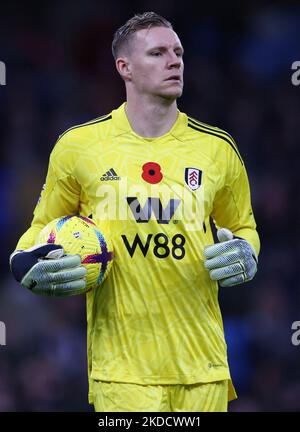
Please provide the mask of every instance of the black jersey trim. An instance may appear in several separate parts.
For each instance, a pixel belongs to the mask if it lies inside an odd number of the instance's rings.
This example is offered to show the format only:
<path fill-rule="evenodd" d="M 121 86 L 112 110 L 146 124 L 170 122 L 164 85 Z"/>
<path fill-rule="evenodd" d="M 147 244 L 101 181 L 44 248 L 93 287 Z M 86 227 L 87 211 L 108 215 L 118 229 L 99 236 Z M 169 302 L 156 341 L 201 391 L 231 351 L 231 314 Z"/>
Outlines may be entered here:
<path fill-rule="evenodd" d="M 196 131 L 206 133 L 220 138 L 226 141 L 233 149 L 237 155 L 242 165 L 243 165 L 243 162 L 241 157 L 239 153 L 236 148 L 232 142 L 229 138 L 225 136 L 220 133 L 218 133 L 214 130 L 207 129 L 203 127 L 201 127 L 197 125 L 197 127 L 189 121 L 188 123 L 188 127 L 190 127 Z"/>
<path fill-rule="evenodd" d="M 68 129 L 60 135 L 58 139 L 60 140 L 66 133 L 74 129 L 86 126 L 91 125 L 102 122 L 112 119 L 112 116 L 110 115 L 104 115 L 106 116 L 102 116 L 95 119 L 79 125 L 76 125 Z"/>
<path fill-rule="evenodd" d="M 229 137 L 233 142 L 234 144 L 234 140 L 232 136 L 227 132 L 215 126 L 209 125 L 193 118 L 192 117 L 188 117 L 188 120 L 194 124 L 204 128 L 206 128 L 210 130 L 214 131 L 218 133 L 221 133 Z"/>
<path fill-rule="evenodd" d="M 196 126 L 198 126 L 211 131 L 218 134 L 221 134 L 229 138 L 231 141 L 237 152 L 239 153 L 238 149 L 234 139 L 233 138 L 229 133 L 223 130 L 218 128 L 201 122 L 193 118 L 189 117 L 188 116 L 188 120 L 193 124 Z M 239 154 L 240 156 L 241 159 L 241 155 Z"/>
<path fill-rule="evenodd" d="M 236 144 L 232 136 L 227 132 L 223 130 L 213 126 L 208 125 L 192 118 L 191 117 L 187 117 L 190 122 L 196 126 L 198 126 L 216 133 L 224 135 L 228 137 L 232 142 L 232 143 L 238 152 L 238 150 Z"/>

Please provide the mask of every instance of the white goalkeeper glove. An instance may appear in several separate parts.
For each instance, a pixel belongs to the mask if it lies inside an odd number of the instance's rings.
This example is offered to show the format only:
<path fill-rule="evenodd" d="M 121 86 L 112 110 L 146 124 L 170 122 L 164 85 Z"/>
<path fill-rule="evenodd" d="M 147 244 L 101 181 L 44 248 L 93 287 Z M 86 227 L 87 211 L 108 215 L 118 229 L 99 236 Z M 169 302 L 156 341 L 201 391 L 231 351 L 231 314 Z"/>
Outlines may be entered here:
<path fill-rule="evenodd" d="M 42 245 L 38 245 L 23 251 L 15 251 L 10 257 L 10 268 L 16 280 L 36 294 L 47 296 L 65 297 L 84 293 L 86 289 L 86 283 L 85 278 L 87 270 L 81 264 L 81 259 L 79 255 L 64 255 L 64 250 L 62 246 L 51 244 L 46 244 Z"/>
<path fill-rule="evenodd" d="M 217 231 L 217 238 L 221 242 L 204 248 L 204 255 L 206 258 L 204 265 L 209 271 L 211 279 L 219 282 L 220 286 L 224 287 L 237 285 L 252 280 L 257 271 L 257 256 L 251 245 L 244 239 L 234 237 L 231 231 L 225 228 L 222 228 Z"/>

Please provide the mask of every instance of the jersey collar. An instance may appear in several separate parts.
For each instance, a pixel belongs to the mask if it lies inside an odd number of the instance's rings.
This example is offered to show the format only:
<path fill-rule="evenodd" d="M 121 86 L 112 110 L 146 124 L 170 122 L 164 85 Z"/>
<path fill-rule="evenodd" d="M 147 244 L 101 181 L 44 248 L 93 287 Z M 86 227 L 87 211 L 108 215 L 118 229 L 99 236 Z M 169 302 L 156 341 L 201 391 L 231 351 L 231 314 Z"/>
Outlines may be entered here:
<path fill-rule="evenodd" d="M 138 136 L 132 129 L 126 114 L 125 109 L 126 101 L 120 107 L 112 111 L 112 119 L 114 123 L 116 130 L 116 135 L 121 135 L 125 133 L 132 133 L 138 137 Z M 160 137 L 152 138 L 148 138 L 140 136 L 141 139 L 154 141 L 155 140 L 160 140 L 164 137 L 172 136 L 179 140 L 183 141 L 183 136 L 185 132 L 187 125 L 187 118 L 186 114 L 181 112 L 178 109 L 178 116 L 176 121 L 172 128 L 167 133 Z"/>

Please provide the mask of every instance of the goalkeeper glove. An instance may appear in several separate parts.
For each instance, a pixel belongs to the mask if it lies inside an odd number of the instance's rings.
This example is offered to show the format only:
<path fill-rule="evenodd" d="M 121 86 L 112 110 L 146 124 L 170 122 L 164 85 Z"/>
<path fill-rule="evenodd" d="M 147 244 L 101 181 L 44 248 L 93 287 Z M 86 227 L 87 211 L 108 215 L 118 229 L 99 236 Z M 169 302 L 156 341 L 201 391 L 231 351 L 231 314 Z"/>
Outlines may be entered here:
<path fill-rule="evenodd" d="M 51 244 L 45 244 L 43 245 L 38 245 L 23 251 L 15 251 L 10 258 L 10 268 L 16 280 L 36 294 L 61 297 L 70 296 L 84 293 L 86 289 L 86 283 L 85 279 L 86 273 L 86 268 L 81 265 L 81 259 L 79 255 L 64 255 L 64 250 L 62 246 Z"/>
<path fill-rule="evenodd" d="M 209 271 L 211 280 L 219 281 L 220 286 L 224 287 L 237 285 L 252 280 L 257 271 L 257 257 L 255 252 L 251 245 L 244 239 L 234 237 L 231 231 L 225 228 L 222 228 L 217 231 L 217 238 L 221 242 L 204 248 L 204 254 L 206 258 L 204 265 Z"/>

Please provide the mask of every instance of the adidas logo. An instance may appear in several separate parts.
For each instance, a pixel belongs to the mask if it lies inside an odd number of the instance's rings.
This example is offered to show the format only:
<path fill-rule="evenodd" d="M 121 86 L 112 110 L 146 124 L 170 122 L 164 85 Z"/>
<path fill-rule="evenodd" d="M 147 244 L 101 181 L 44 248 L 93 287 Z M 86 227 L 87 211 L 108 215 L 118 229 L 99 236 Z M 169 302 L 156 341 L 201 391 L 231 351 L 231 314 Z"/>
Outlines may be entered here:
<path fill-rule="evenodd" d="M 107 181 L 114 180 L 118 181 L 122 178 L 120 177 L 119 177 L 113 168 L 112 168 L 105 173 L 104 173 L 100 179 L 102 181 Z"/>

